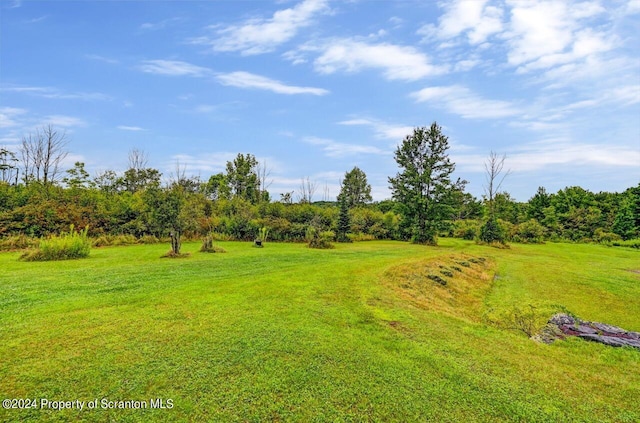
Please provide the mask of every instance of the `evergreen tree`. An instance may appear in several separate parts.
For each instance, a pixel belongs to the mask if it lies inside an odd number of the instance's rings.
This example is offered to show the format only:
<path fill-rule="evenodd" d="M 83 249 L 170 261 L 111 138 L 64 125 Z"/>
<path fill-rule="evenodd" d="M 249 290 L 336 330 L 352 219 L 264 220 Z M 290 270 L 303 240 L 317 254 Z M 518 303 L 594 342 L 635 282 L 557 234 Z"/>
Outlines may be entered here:
<path fill-rule="evenodd" d="M 337 242 L 350 242 L 350 240 L 347 236 L 348 231 L 349 233 L 350 227 L 349 208 L 345 196 L 339 196 L 339 213 L 337 225 Z"/>

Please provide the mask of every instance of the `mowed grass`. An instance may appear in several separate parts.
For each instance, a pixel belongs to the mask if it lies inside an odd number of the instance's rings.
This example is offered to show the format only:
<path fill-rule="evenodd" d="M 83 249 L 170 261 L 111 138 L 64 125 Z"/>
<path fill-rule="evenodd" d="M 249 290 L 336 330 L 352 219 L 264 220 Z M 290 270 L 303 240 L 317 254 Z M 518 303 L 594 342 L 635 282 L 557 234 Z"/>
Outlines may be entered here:
<path fill-rule="evenodd" d="M 485 323 L 484 314 L 531 304 L 543 309 L 561 306 L 585 320 L 598 320 L 640 332 L 640 254 L 634 250 L 570 244 L 514 245 L 506 251 L 443 238 L 437 248 L 397 242 L 369 242 L 339 245 L 333 250 L 311 250 L 300 244 L 267 244 L 264 249 L 252 248 L 250 243 L 221 242 L 227 254 L 197 254 L 198 244 L 185 244 L 190 258 L 160 259 L 168 244 L 94 249 L 87 260 L 29 263 L 17 261 L 19 253 L 0 253 L 0 397 L 60 400 L 128 400 L 173 399 L 173 409 L 119 410 L 0 410 L 1 421 L 443 421 L 616 421 L 640 422 L 640 351 L 608 347 L 575 339 L 545 345 L 529 340 L 524 334 Z M 427 278 L 427 274 L 448 270 L 454 274 L 445 287 Z"/>

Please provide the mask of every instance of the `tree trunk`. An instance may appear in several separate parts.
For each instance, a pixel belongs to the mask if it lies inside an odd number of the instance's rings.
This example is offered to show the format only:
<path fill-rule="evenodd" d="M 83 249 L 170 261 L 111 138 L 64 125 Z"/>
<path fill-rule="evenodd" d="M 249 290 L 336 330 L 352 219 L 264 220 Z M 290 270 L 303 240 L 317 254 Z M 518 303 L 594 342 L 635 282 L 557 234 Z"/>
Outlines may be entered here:
<path fill-rule="evenodd" d="M 171 246 L 173 254 L 178 255 L 180 254 L 181 243 L 180 240 L 180 232 L 178 231 L 173 231 L 170 233 L 171 241 Z"/>

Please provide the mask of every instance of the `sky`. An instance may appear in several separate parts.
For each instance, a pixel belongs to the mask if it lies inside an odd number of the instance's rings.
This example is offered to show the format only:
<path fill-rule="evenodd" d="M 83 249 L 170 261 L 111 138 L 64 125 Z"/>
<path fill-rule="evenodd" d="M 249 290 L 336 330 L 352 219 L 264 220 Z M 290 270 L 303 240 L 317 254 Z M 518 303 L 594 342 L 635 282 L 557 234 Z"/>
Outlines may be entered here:
<path fill-rule="evenodd" d="M 298 191 L 303 177 L 317 184 L 313 200 L 334 200 L 344 174 L 356 165 L 366 173 L 375 201 L 390 198 L 388 178 L 399 172 L 393 151 L 414 128 L 438 123 L 449 140 L 451 160 L 457 165 L 453 176 L 468 180 L 467 191 L 480 199 L 485 183 L 485 163 L 491 151 L 506 156 L 505 169 L 511 170 L 501 187 L 519 201 L 528 201 L 542 185 L 550 192 L 576 185 L 595 192 L 620 192 L 640 182 L 640 1 L 471 0 L 443 1 L 341 1 L 319 0 L 275 1 L 50 1 L 3 0 L 0 6 L 0 146 L 16 151 L 22 138 L 46 124 L 65 132 L 69 142 L 66 168 L 81 160 L 92 175 L 106 170 L 125 171 L 130 149 L 145 151 L 150 165 L 168 176 L 179 166 L 186 174 L 208 179 L 239 153 L 254 154 L 269 171 L 269 190 L 276 201 L 284 192 Z"/>

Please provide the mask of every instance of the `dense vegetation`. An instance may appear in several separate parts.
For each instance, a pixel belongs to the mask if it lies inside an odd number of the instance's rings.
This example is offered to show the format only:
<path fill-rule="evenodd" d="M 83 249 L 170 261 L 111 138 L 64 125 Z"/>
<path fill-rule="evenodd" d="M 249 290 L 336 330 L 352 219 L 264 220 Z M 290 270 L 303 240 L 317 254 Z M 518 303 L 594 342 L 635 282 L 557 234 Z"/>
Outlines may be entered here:
<path fill-rule="evenodd" d="M 455 166 L 447 156 L 447 139 L 435 123 L 429 128 L 416 128 L 395 152 L 401 172 L 389 179 L 394 199 L 371 203 L 370 186 L 363 171 L 356 167 L 346 172 L 337 201 L 312 202 L 316 184 L 308 179 L 302 183 L 294 203 L 294 192 L 281 193 L 279 201 L 272 201 L 268 191 L 268 169 L 251 154 L 240 154 L 227 164 L 225 172 L 213 175 L 207 181 L 185 176 L 185 170 L 178 165 L 175 172 L 164 179 L 159 170 L 147 167 L 145 153 L 133 149 L 129 155 L 129 168 L 121 174 L 109 170 L 91 178 L 81 162 L 64 172 L 60 167 L 64 137 L 50 127 L 24 139 L 20 159 L 11 151 L 0 149 L 0 243 L 13 248 L 25 243 L 14 237 L 44 237 L 66 231 L 72 225 L 76 228 L 88 228 L 89 237 L 101 238 L 104 245 L 114 236 L 148 239 L 171 237 L 174 250 L 179 250 L 181 235 L 201 238 L 210 234 L 219 239 L 254 240 L 262 228 L 268 228 L 271 241 L 303 241 L 310 232 L 345 241 L 352 239 L 392 239 L 434 244 L 436 236 L 453 236 L 468 239 L 482 238 L 524 242 L 540 242 L 547 240 L 589 241 L 614 243 L 640 237 L 640 184 L 621 193 L 594 193 L 579 187 L 569 187 L 550 194 L 542 187 L 526 202 L 515 202 L 507 192 L 498 192 L 492 185 L 486 197 L 479 200 L 465 191 L 465 181 L 450 179 Z M 46 157 L 37 156 L 48 150 L 54 151 Z"/>

